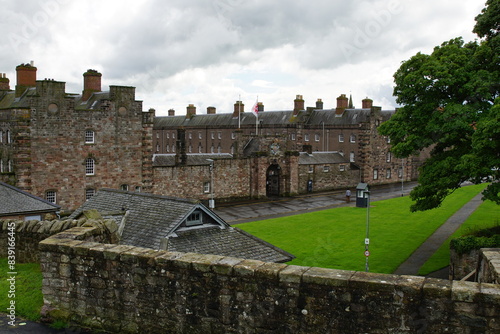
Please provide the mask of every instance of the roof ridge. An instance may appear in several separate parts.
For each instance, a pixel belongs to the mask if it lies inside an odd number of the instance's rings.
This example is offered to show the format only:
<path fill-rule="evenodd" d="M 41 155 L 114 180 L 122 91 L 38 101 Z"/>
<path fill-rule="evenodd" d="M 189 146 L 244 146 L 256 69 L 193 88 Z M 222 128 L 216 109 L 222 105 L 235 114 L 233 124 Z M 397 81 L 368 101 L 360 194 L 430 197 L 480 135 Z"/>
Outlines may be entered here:
<path fill-rule="evenodd" d="M 106 188 L 102 188 L 98 190 L 98 193 L 102 191 L 126 194 L 134 196 L 140 196 L 152 198 L 163 199 L 173 200 L 174 201 L 188 203 L 192 204 L 196 204 L 200 203 L 200 201 L 195 199 L 186 198 L 182 198 L 173 196 L 168 196 L 149 193 L 135 192 L 116 189 Z"/>

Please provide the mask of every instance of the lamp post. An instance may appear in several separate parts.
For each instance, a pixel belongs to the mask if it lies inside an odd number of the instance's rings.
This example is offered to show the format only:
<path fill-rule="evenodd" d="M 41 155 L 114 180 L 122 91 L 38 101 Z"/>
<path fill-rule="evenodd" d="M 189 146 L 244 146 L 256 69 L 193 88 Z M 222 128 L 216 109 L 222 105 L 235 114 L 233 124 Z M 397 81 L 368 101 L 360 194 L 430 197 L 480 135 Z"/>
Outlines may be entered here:
<path fill-rule="evenodd" d="M 210 162 L 210 168 L 209 166 L 210 174 L 210 186 L 211 198 L 209 201 L 209 208 L 213 210 L 215 207 L 214 194 L 213 175 L 214 164 L 214 160 L 210 159 L 205 159 Z"/>
<path fill-rule="evenodd" d="M 365 191 L 365 195 L 367 198 L 367 206 L 366 225 L 366 229 L 365 248 L 365 271 L 368 272 L 369 270 L 369 254 L 370 256 L 369 247 L 369 242 L 370 244 L 369 235 L 369 220 L 370 200 L 370 191 L 366 190 L 368 191 Z"/>

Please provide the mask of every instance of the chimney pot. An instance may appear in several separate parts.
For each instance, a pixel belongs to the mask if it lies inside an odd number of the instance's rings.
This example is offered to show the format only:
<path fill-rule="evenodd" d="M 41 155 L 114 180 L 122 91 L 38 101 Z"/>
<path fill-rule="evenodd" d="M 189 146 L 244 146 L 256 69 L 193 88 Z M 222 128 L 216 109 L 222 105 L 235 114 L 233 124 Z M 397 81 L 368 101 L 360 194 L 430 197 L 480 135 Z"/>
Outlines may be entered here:
<path fill-rule="evenodd" d="M 194 104 L 189 104 L 187 107 L 186 117 L 189 118 L 195 115 L 196 115 L 196 106 L 195 108 Z"/>
<path fill-rule="evenodd" d="M 294 113 L 295 115 L 298 111 L 306 109 L 304 107 L 304 103 L 303 96 L 301 95 L 296 95 L 296 99 L 294 101 Z"/>
<path fill-rule="evenodd" d="M 27 88 L 32 87 L 36 87 L 36 74 L 37 68 L 33 66 L 33 61 L 29 64 L 21 64 L 16 67 L 17 81 L 16 88 L 16 92 L 15 96 L 18 97 L 22 95 Z"/>
<path fill-rule="evenodd" d="M 367 96 L 366 98 L 362 100 L 362 108 L 365 109 L 371 109 L 373 105 L 373 100 L 368 98 Z"/>
<path fill-rule="evenodd" d="M 243 113 L 244 111 L 244 103 L 243 105 L 242 101 L 236 101 L 234 105 L 234 108 L 233 117 L 238 117 L 240 113 Z"/>
<path fill-rule="evenodd" d="M 324 105 L 322 99 L 318 98 L 316 102 L 316 109 L 323 109 L 324 107 Z"/>
<path fill-rule="evenodd" d="M 84 79 L 84 88 L 82 92 L 82 101 L 87 101 L 94 92 L 101 92 L 101 80 L 102 74 L 97 71 L 92 69 L 88 69 L 83 75 Z"/>
<path fill-rule="evenodd" d="M 1 73 L 0 76 L 0 91 L 3 90 L 10 90 L 10 84 L 9 86 L 10 80 L 6 77 L 6 73 Z"/>

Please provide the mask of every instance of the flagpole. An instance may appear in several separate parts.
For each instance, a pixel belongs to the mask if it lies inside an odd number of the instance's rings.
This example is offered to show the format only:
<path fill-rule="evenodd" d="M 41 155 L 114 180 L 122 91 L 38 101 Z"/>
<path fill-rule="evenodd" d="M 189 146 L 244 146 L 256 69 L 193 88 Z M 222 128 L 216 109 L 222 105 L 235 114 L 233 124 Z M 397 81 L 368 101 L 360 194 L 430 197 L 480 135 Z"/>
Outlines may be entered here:
<path fill-rule="evenodd" d="M 240 120 L 241 108 L 241 95 L 239 95 L 238 108 L 238 129 L 240 129 L 241 124 Z"/>
<path fill-rule="evenodd" d="M 256 136 L 258 136 L 258 97 L 257 95 L 256 106 L 257 110 L 256 117 Z"/>

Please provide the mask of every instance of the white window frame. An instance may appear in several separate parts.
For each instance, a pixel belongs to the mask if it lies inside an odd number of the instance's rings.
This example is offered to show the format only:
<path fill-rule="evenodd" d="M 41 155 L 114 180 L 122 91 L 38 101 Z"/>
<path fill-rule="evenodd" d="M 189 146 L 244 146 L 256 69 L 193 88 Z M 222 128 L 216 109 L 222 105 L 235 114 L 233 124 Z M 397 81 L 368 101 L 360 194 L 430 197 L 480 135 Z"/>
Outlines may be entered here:
<path fill-rule="evenodd" d="M 374 180 L 378 180 L 378 175 L 379 177 L 378 173 L 378 169 L 373 169 L 373 178 Z"/>
<path fill-rule="evenodd" d="M 85 133 L 85 143 L 88 144 L 94 144 L 95 142 L 95 132 L 91 130 L 86 130 Z"/>
<path fill-rule="evenodd" d="M 296 140 L 296 135 L 297 134 L 293 133 L 291 135 L 291 140 L 294 141 Z"/>
<path fill-rule="evenodd" d="M 210 189 L 211 187 L 210 182 L 204 182 L 203 189 L 203 191 L 205 194 L 210 193 Z"/>
<path fill-rule="evenodd" d="M 355 155 L 354 151 L 351 151 L 349 157 L 349 161 L 351 162 L 355 162 Z"/>
<path fill-rule="evenodd" d="M 309 165 L 308 168 L 308 173 L 313 173 L 314 171 L 314 165 Z"/>
<path fill-rule="evenodd" d="M 129 185 L 127 184 L 122 184 L 121 186 L 120 184 L 120 189 L 123 191 L 129 191 Z"/>
<path fill-rule="evenodd" d="M 326 172 L 330 172 L 330 166 L 328 165 L 324 165 L 323 168 L 323 172 L 328 173 Z"/>
<path fill-rule="evenodd" d="M 344 135 L 343 134 L 339 134 L 339 140 L 338 138 L 339 142 L 339 143 L 343 143 L 344 141 Z"/>
<path fill-rule="evenodd" d="M 56 204 L 57 200 L 57 192 L 53 190 L 48 190 L 50 191 L 46 191 L 45 195 L 45 199 L 49 202 L 55 204 Z"/>
<path fill-rule="evenodd" d="M 201 211 L 197 210 L 194 210 L 186 219 L 186 226 L 193 226 L 202 225 L 203 223 L 203 216 Z"/>
<path fill-rule="evenodd" d="M 339 171 L 344 172 L 345 170 L 345 165 L 341 164 L 339 166 Z"/>
<path fill-rule="evenodd" d="M 88 177 L 89 176 L 95 175 L 95 159 L 93 158 L 87 158 L 85 161 L 85 173 Z"/>
<path fill-rule="evenodd" d="M 306 133 L 304 139 L 305 137 L 305 141 L 308 142 L 309 142 L 309 134 Z"/>
<path fill-rule="evenodd" d="M 320 135 L 319 134 L 315 134 L 315 141 L 318 142 L 320 141 Z"/>
<path fill-rule="evenodd" d="M 392 156 L 391 152 L 388 152 L 386 158 L 386 162 L 391 162 L 392 158 Z"/>
<path fill-rule="evenodd" d="M 356 141 L 356 136 L 355 134 L 351 134 L 350 137 L 350 143 L 355 143 Z"/>
<path fill-rule="evenodd" d="M 387 168 L 386 171 L 386 178 L 389 179 L 391 178 L 392 174 L 391 168 Z"/>

